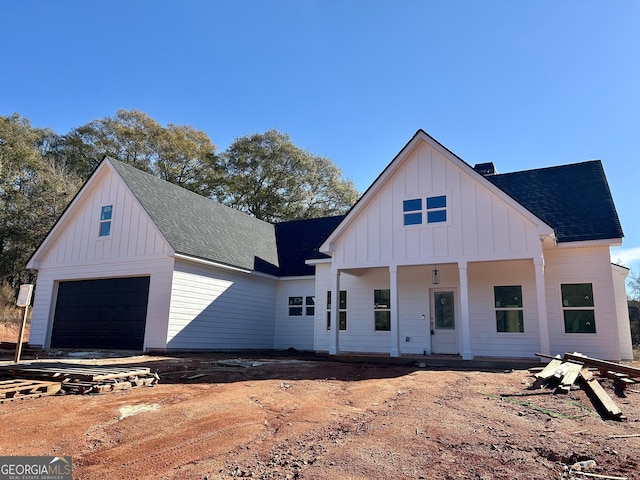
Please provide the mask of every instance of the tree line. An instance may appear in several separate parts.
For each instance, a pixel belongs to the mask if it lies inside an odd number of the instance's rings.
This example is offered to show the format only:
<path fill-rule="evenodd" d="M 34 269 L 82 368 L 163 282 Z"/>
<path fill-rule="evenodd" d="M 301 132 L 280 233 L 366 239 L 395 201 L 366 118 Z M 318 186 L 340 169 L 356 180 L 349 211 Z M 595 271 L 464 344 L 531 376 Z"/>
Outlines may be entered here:
<path fill-rule="evenodd" d="M 28 119 L 17 114 L 0 117 L 0 280 L 15 288 L 20 284 L 34 282 L 33 273 L 25 270 L 26 262 L 42 241 L 74 196 L 105 156 L 125 162 L 153 175 L 263 220 L 273 222 L 336 215 L 346 212 L 356 201 L 359 195 L 352 181 L 344 178 L 341 171 L 329 158 L 313 154 L 294 145 L 287 134 L 272 130 L 236 138 L 224 152 L 217 152 L 216 147 L 205 132 L 186 125 L 161 125 L 143 112 L 135 110 L 119 110 L 114 116 L 92 121 L 65 134 L 59 134 L 49 128 L 34 128 Z"/>

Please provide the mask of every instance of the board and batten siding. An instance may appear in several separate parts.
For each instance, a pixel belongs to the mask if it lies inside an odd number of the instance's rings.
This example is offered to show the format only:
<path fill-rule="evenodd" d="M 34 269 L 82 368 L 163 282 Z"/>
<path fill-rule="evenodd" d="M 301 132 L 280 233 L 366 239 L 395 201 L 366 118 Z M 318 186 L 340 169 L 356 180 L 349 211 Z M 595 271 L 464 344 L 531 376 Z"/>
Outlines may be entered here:
<path fill-rule="evenodd" d="M 436 259 L 490 259 L 505 256 L 509 258 L 532 258 L 540 253 L 539 227 L 506 200 L 504 195 L 498 195 L 495 188 L 470 169 L 460 167 L 426 142 L 419 142 L 401 161 L 401 168 L 396 168 L 378 189 L 359 206 L 357 213 L 333 244 L 332 259 L 337 268 L 378 266 L 392 262 L 399 265 L 417 264 Z M 447 222 L 427 225 L 423 215 L 423 224 L 414 226 L 403 226 L 403 200 L 421 198 L 424 206 L 426 197 L 447 195 Z"/>
<path fill-rule="evenodd" d="M 310 316 L 306 314 L 307 305 L 305 305 L 306 297 L 315 297 L 315 281 L 313 277 L 292 279 L 284 278 L 278 282 L 277 295 L 277 301 L 275 309 L 275 319 L 274 350 L 285 350 L 289 348 L 305 351 L 312 351 L 314 347 L 314 324 L 315 314 Z M 303 297 L 302 316 L 289 316 L 289 297 Z M 315 311 L 317 312 L 319 306 L 316 302 Z"/>
<path fill-rule="evenodd" d="M 545 280 L 551 353 L 555 355 L 577 351 L 589 356 L 616 361 L 621 360 L 616 300 L 614 292 L 609 246 L 600 247 L 560 248 L 545 251 Z M 591 283 L 593 288 L 596 329 L 596 333 L 565 333 L 561 293 L 561 284 L 573 284 L 576 283 Z"/>
<path fill-rule="evenodd" d="M 104 168 L 77 197 L 53 230 L 34 257 L 34 266 L 38 271 L 38 276 L 29 343 L 49 347 L 58 283 L 64 281 L 135 276 L 151 276 L 144 345 L 145 349 L 163 348 L 166 342 L 168 309 L 173 265 L 172 249 L 121 179 L 108 168 Z M 99 227 L 101 208 L 106 205 L 113 205 L 111 233 L 108 237 L 99 237 Z"/>
<path fill-rule="evenodd" d="M 274 331 L 275 303 L 277 287 L 276 280 L 257 275 L 220 267 L 210 266 L 176 259 L 173 277 L 167 346 L 168 350 L 192 350 L 199 349 L 222 350 L 255 349 L 272 349 L 274 344 Z"/>

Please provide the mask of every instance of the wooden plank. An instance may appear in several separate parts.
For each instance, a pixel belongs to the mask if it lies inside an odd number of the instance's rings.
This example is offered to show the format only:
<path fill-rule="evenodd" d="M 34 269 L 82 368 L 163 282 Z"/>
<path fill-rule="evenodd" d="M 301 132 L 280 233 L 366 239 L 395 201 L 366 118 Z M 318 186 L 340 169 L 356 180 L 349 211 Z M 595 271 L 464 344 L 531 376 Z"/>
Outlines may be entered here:
<path fill-rule="evenodd" d="M 630 378 L 625 374 L 617 372 L 600 370 L 599 373 L 600 376 L 613 379 L 622 382 L 626 384 L 635 384 L 636 382 L 635 380 Z"/>
<path fill-rule="evenodd" d="M 619 418 L 622 416 L 622 412 L 615 402 L 611 398 L 587 368 L 582 368 L 580 371 L 580 375 L 584 381 L 584 385 L 588 392 L 592 393 L 593 395 L 599 402 L 608 415 L 614 418 Z"/>
<path fill-rule="evenodd" d="M 561 380 L 560 384 L 555 391 L 562 393 L 567 393 L 570 391 L 571 387 L 577 379 L 583 366 L 573 363 L 567 363 L 564 365 L 568 365 L 564 375 Z"/>
<path fill-rule="evenodd" d="M 625 374 L 631 377 L 640 377 L 640 368 L 633 367 L 616 363 L 584 356 L 577 354 L 571 354 L 565 353 L 564 358 L 565 361 L 570 361 L 577 362 L 609 371 L 612 371 Z"/>
<path fill-rule="evenodd" d="M 558 354 L 557 356 L 553 358 L 541 372 L 535 374 L 535 377 L 541 379 L 547 379 L 553 376 L 558 368 L 562 364 L 562 360 Z"/>
<path fill-rule="evenodd" d="M 8 399 L 12 399 L 32 397 L 57 394 L 61 388 L 61 384 L 58 382 L 49 382 L 37 381 L 26 379 L 14 379 L 10 380 L 0 381 L 0 401 Z"/>

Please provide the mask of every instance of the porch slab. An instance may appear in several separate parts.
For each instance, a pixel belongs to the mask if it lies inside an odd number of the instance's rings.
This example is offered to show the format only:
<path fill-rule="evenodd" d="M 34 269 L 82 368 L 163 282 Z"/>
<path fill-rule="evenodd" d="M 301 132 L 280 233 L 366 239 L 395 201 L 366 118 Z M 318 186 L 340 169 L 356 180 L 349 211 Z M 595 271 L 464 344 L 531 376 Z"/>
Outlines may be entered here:
<path fill-rule="evenodd" d="M 325 357 L 329 360 L 348 363 L 364 363 L 412 366 L 426 368 L 430 368 L 462 370 L 526 370 L 530 368 L 540 366 L 540 361 L 534 358 L 488 357 L 475 357 L 471 360 L 463 360 L 460 355 L 405 355 L 398 357 L 382 354 L 369 354 L 349 353 L 345 352 L 337 355 L 331 355 L 327 353 L 320 353 L 316 355 Z"/>

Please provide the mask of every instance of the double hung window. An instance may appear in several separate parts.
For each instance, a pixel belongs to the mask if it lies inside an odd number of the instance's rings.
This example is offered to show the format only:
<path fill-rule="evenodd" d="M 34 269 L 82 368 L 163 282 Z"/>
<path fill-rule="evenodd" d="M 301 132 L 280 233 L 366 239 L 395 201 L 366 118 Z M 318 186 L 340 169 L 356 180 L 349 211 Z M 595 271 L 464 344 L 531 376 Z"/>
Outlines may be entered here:
<path fill-rule="evenodd" d="M 594 300 L 593 297 L 593 288 L 591 283 L 582 283 L 578 284 L 561 284 L 562 305 L 565 329 L 565 333 L 596 333 Z"/>

